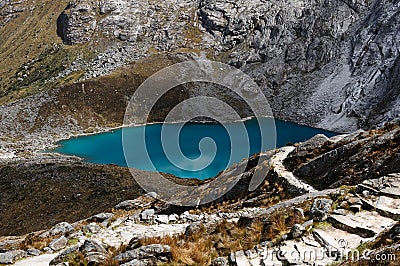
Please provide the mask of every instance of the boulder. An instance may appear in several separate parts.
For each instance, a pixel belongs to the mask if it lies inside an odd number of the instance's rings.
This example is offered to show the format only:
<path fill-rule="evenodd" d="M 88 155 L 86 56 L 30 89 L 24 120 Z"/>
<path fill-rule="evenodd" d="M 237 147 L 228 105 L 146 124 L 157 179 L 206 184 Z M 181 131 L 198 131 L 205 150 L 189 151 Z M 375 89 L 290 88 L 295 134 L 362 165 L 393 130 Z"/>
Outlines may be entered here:
<path fill-rule="evenodd" d="M 310 210 L 310 215 L 312 219 L 319 222 L 324 221 L 328 218 L 328 216 L 331 212 L 332 208 L 332 205 L 333 201 L 329 199 L 321 198 L 317 199 L 315 199 Z"/>
<path fill-rule="evenodd" d="M 57 21 L 57 33 L 59 37 L 61 37 L 64 43 L 69 45 L 82 44 L 87 43 L 91 38 L 95 29 L 97 24 L 95 11 L 90 2 L 90 1 L 83 0 L 78 3 L 74 3 L 70 2 L 66 8 L 58 18 Z"/>
<path fill-rule="evenodd" d="M 135 259 L 146 259 L 155 257 L 156 258 L 161 256 L 165 256 L 169 257 L 170 255 L 170 246 L 166 245 L 157 244 L 153 244 L 151 245 L 143 246 L 133 250 L 127 251 L 116 256 L 115 259 L 116 260 L 121 263 L 131 261 Z"/>
<path fill-rule="evenodd" d="M 62 222 L 54 226 L 48 231 L 47 231 L 40 235 L 40 237 L 44 238 L 49 236 L 53 236 L 61 234 L 66 235 L 64 234 L 70 233 L 74 231 L 74 229 L 72 225 L 66 222 Z"/>
<path fill-rule="evenodd" d="M 50 248 L 55 251 L 58 251 L 66 247 L 67 243 L 68 243 L 68 239 L 64 236 L 62 236 L 62 237 L 54 239 L 54 240 L 50 242 L 49 247 Z"/>
<path fill-rule="evenodd" d="M 291 229 L 290 233 L 292 237 L 293 238 L 297 238 L 303 235 L 306 229 L 303 225 L 299 224 L 295 224 Z"/>
<path fill-rule="evenodd" d="M 168 224 L 169 222 L 169 216 L 167 215 L 157 215 L 155 219 L 156 222 L 163 224 Z"/>
<path fill-rule="evenodd" d="M 24 258 L 28 255 L 27 254 L 25 251 L 21 250 L 14 250 L 12 251 L 8 251 L 4 253 L 0 253 L 0 264 L 12 264 L 17 260 L 23 258 Z"/>
<path fill-rule="evenodd" d="M 83 244 L 80 249 L 81 251 L 90 252 L 96 252 L 105 254 L 107 251 L 105 248 L 103 243 L 97 240 L 93 239 L 87 239 Z"/>
<path fill-rule="evenodd" d="M 154 217 L 155 211 L 154 209 L 149 209 L 142 211 L 142 213 L 140 215 L 141 219 L 145 221 L 151 220 Z"/>

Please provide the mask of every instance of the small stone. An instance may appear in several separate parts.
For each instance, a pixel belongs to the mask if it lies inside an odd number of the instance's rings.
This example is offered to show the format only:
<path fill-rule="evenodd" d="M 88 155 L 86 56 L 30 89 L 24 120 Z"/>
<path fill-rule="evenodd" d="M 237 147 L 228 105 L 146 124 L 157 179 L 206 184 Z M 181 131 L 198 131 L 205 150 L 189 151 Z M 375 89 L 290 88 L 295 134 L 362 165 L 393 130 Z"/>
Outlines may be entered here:
<path fill-rule="evenodd" d="M 27 252 L 29 255 L 36 256 L 40 255 L 40 250 L 34 248 L 31 248 L 27 249 Z"/>
<path fill-rule="evenodd" d="M 133 260 L 123 264 L 120 265 L 122 266 L 146 266 L 147 264 L 143 262 L 142 262 L 139 260 L 135 259 Z"/>
<path fill-rule="evenodd" d="M 370 196 L 370 192 L 368 190 L 364 190 L 362 193 L 363 197 L 368 198 Z"/>
<path fill-rule="evenodd" d="M 53 253 L 53 250 L 52 249 L 48 247 L 44 247 L 43 250 L 43 252 L 48 253 Z"/>
<path fill-rule="evenodd" d="M 170 214 L 168 218 L 170 222 L 174 222 L 178 221 L 179 217 L 177 214 Z"/>
<path fill-rule="evenodd" d="M 309 220 L 305 222 L 301 225 L 305 228 L 307 228 L 313 225 L 314 221 L 313 220 Z"/>
<path fill-rule="evenodd" d="M 50 248 L 55 251 L 58 251 L 66 247 L 67 243 L 68 243 L 68 239 L 64 236 L 61 237 L 54 240 L 50 242 L 49 247 Z"/>
<path fill-rule="evenodd" d="M 297 224 L 295 224 L 291 229 L 290 233 L 292 237 L 293 238 L 297 238 L 303 235 L 306 229 L 303 225 Z"/>
<path fill-rule="evenodd" d="M 131 249 L 135 249 L 139 247 L 140 247 L 140 243 L 138 238 L 136 237 L 135 237 L 131 239 L 128 245 L 130 248 Z"/>
<path fill-rule="evenodd" d="M 228 260 L 222 257 L 219 257 L 215 259 L 212 262 L 212 266 L 228 266 L 229 264 L 228 265 Z"/>
<path fill-rule="evenodd" d="M 185 236 L 189 237 L 200 232 L 202 228 L 202 225 L 198 223 L 193 223 L 195 224 L 190 224 L 186 227 L 185 232 Z"/>
<path fill-rule="evenodd" d="M 131 261 L 135 259 L 143 259 L 155 257 L 166 256 L 170 255 L 171 250 L 170 246 L 166 245 L 157 244 L 153 244 L 151 245 L 143 246 L 136 249 L 127 251 L 116 256 L 115 259 L 119 262 L 126 262 Z"/>
<path fill-rule="evenodd" d="M 333 211 L 333 214 L 340 215 L 347 215 L 348 213 L 348 211 L 344 209 L 337 209 Z"/>
<path fill-rule="evenodd" d="M 169 219 L 168 215 L 157 215 L 155 219 L 156 222 L 164 224 L 168 224 L 169 223 Z"/>

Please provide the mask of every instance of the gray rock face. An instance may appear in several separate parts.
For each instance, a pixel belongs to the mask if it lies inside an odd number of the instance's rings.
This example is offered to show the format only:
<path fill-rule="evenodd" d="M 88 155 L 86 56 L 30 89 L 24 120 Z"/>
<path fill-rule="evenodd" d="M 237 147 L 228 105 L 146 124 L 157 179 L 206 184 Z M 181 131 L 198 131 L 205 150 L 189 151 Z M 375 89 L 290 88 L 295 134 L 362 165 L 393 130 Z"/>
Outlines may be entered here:
<path fill-rule="evenodd" d="M 27 254 L 25 251 L 21 250 L 15 250 L 13 251 L 9 251 L 4 253 L 0 253 L 0 264 L 13 264 L 15 261 L 16 260 L 23 258 L 27 256 Z"/>
<path fill-rule="evenodd" d="M 362 127 L 367 128 L 385 121 L 398 119 L 400 113 L 398 93 L 396 89 L 398 82 L 398 23 L 397 7 L 395 3 L 387 2 L 374 2 L 370 0 L 348 1 L 314 1 L 310 0 L 294 1 L 269 1 L 221 0 L 177 1 L 171 0 L 155 5 L 150 5 L 144 2 L 135 2 L 120 0 L 101 1 L 100 10 L 105 17 L 99 23 L 97 29 L 106 35 L 133 44 L 155 48 L 160 51 L 175 51 L 183 47 L 204 50 L 212 48 L 218 59 L 241 68 L 254 78 L 268 97 L 276 116 L 311 125 L 346 132 Z M 135 48 L 131 52 L 135 54 L 140 51 Z"/>
<path fill-rule="evenodd" d="M 333 201 L 329 199 L 316 199 L 313 203 L 312 208 L 311 206 L 310 212 L 311 218 L 317 221 L 322 222 L 320 221 L 325 221 L 330 213 L 332 208 L 332 205 Z"/>
<path fill-rule="evenodd" d="M 89 1 L 81 1 L 77 4 L 72 2 L 68 5 L 66 9 L 59 17 L 57 21 L 57 33 L 63 40 L 65 44 L 81 44 L 85 43 L 89 41 L 96 27 L 96 23 L 95 12 L 93 7 Z"/>

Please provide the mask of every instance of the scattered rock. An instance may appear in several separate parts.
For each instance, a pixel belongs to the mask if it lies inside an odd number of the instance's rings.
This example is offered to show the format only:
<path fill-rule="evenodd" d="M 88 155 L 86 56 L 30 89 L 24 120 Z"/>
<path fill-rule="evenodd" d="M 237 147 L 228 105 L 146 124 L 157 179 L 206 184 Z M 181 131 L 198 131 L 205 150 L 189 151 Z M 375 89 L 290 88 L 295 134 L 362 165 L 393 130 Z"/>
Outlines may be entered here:
<path fill-rule="evenodd" d="M 101 228 L 97 223 L 93 222 L 94 223 L 91 223 L 82 227 L 82 232 L 87 233 L 96 233 L 100 231 L 101 229 Z"/>
<path fill-rule="evenodd" d="M 357 197 L 352 197 L 347 200 L 347 201 L 349 204 L 350 205 L 362 205 L 362 201 Z"/>
<path fill-rule="evenodd" d="M 192 223 L 194 224 L 190 224 L 186 227 L 185 232 L 185 236 L 189 237 L 200 232 L 202 230 L 203 226 L 202 224 L 198 223 Z"/>
<path fill-rule="evenodd" d="M 245 251 L 239 251 L 231 253 L 230 258 L 231 262 L 238 266 L 251 266 L 251 265 L 244 252 Z"/>
<path fill-rule="evenodd" d="M 68 256 L 73 253 L 78 251 L 79 249 L 79 245 L 73 245 L 75 246 L 68 247 L 52 260 L 51 260 L 49 264 L 52 265 L 58 265 L 58 264 L 63 262 L 67 256 Z"/>
<path fill-rule="evenodd" d="M 168 216 L 168 220 L 171 222 L 177 222 L 179 220 L 179 216 L 176 214 L 172 214 Z"/>
<path fill-rule="evenodd" d="M 228 266 L 229 264 L 228 265 L 228 260 L 222 257 L 219 257 L 215 259 L 212 262 L 212 266 Z"/>
<path fill-rule="evenodd" d="M 123 264 L 120 265 L 122 266 L 147 266 L 147 264 L 139 260 L 135 259 L 131 261 Z"/>
<path fill-rule="evenodd" d="M 157 195 L 155 192 L 151 192 L 132 200 L 127 200 L 120 203 L 115 206 L 115 209 L 119 209 L 128 210 L 144 208 L 149 206 L 154 202 L 156 201 Z"/>

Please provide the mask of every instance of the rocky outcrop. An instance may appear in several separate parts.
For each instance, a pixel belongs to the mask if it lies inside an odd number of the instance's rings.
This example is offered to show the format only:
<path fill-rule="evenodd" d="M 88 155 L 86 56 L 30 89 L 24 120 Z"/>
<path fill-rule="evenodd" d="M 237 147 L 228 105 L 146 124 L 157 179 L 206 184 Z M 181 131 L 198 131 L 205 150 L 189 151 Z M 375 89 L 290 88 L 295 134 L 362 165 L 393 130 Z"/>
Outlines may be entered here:
<path fill-rule="evenodd" d="M 96 20 L 94 8 L 95 8 L 91 2 L 92 1 L 79 1 L 77 2 L 70 2 L 70 3 L 59 17 L 57 21 L 57 34 L 61 37 L 65 44 L 81 44 L 85 43 L 89 41 L 96 27 Z"/>
<path fill-rule="evenodd" d="M 6 24 L 19 16 L 19 14 L 27 9 L 26 2 L 25 0 L 1 0 L 0 3 L 0 29 L 6 25 Z"/>
<path fill-rule="evenodd" d="M 329 187 L 337 187 L 344 184 L 356 185 L 363 180 L 377 178 L 383 175 L 399 172 L 399 155 L 398 151 L 400 140 L 400 129 L 397 124 L 388 125 L 384 128 L 367 132 L 358 132 L 345 136 L 334 137 L 330 140 L 320 141 L 320 138 L 314 138 L 298 146 L 285 160 L 285 165 L 298 177 L 313 185 L 316 189 L 321 189 Z"/>

